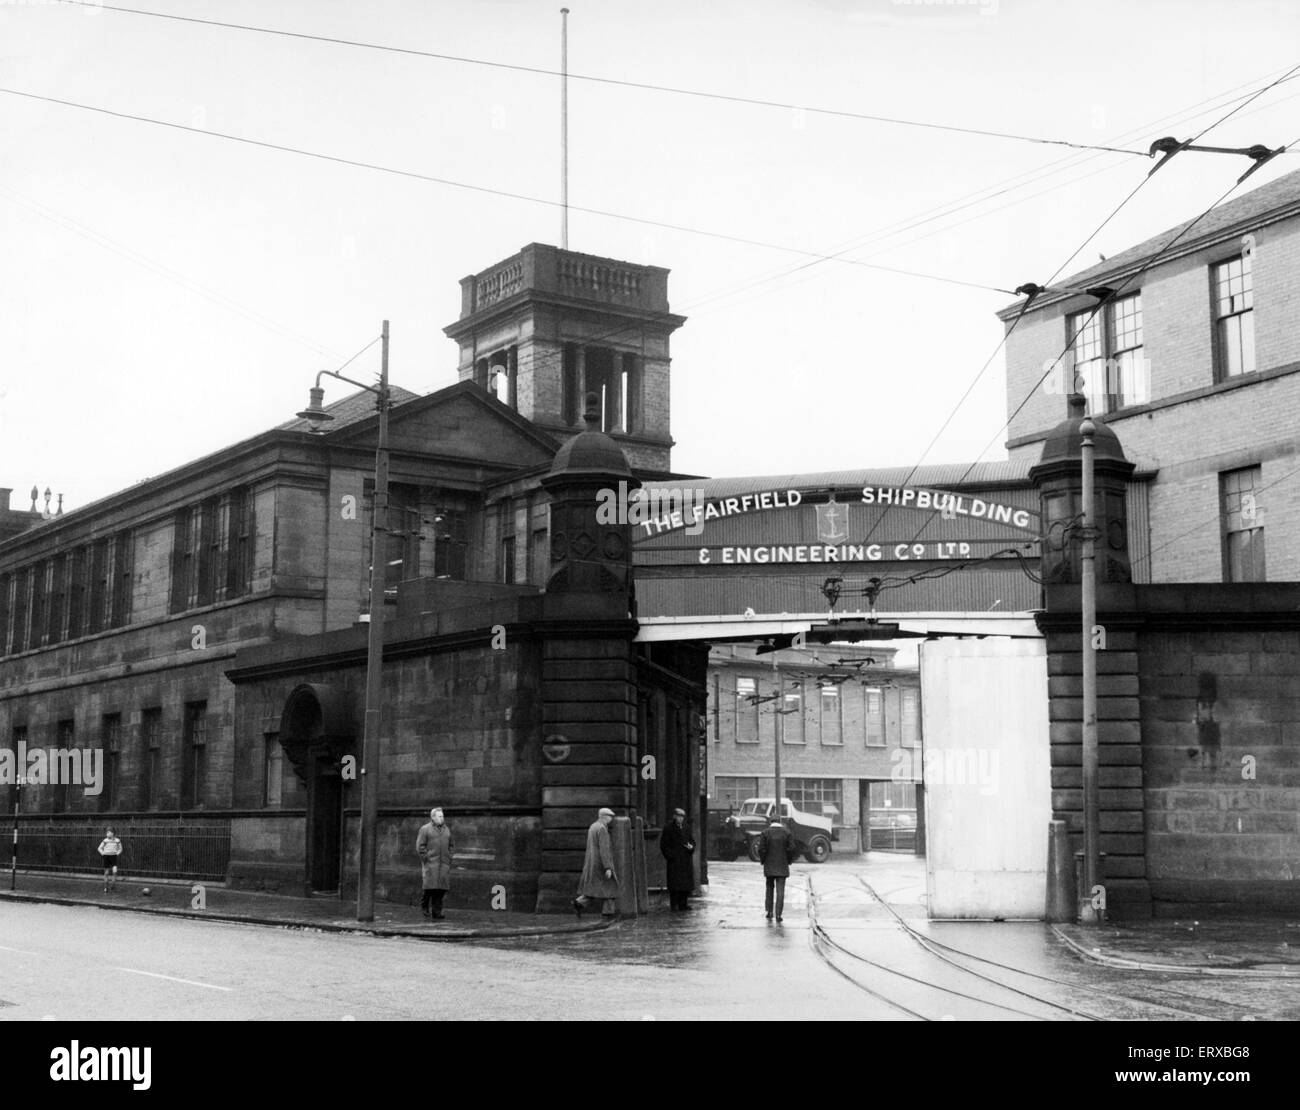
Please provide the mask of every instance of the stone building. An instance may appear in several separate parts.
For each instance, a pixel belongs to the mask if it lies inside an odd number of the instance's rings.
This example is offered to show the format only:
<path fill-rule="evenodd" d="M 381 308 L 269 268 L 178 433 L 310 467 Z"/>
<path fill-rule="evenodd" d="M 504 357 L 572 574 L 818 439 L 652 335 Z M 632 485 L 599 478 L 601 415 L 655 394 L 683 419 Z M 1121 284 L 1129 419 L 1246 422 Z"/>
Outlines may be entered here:
<path fill-rule="evenodd" d="M 0 742 L 11 750 L 102 750 L 102 790 L 29 778 L 21 792 L 24 863 L 67 869 L 94 866 L 92 829 L 111 821 L 123 834 L 134 873 L 199 877 L 270 889 L 347 892 L 353 884 L 359 792 L 347 757 L 360 757 L 369 565 L 382 558 L 387 582 L 378 896 L 406 900 L 419 888 L 414 833 L 435 801 L 456 829 L 458 898 L 484 905 L 494 888 L 516 909 L 567 905 L 586 827 L 601 804 L 641 821 L 651 839 L 674 804 L 698 813 L 700 773 L 692 724 L 703 710 L 704 653 L 687 645 L 637 646 L 629 526 L 596 520 L 598 489 L 668 474 L 667 335 L 682 321 L 667 311 L 665 271 L 536 246 L 466 283 L 466 313 L 450 330 L 470 353 L 460 383 L 423 397 L 394 388 L 389 418 L 390 528 L 380 553 L 370 550 L 377 415 L 372 394 L 360 393 L 329 406 L 332 423 L 319 435 L 302 418 L 51 520 L 39 514 L 0 545 Z M 503 401 L 481 386 L 484 366 L 506 381 Z M 18 802 L 17 785 L 0 777 L 0 813 Z M 594 409 L 573 411 L 574 392 L 594 394 Z M 660 770 L 654 782 L 639 774 L 647 755 Z"/>

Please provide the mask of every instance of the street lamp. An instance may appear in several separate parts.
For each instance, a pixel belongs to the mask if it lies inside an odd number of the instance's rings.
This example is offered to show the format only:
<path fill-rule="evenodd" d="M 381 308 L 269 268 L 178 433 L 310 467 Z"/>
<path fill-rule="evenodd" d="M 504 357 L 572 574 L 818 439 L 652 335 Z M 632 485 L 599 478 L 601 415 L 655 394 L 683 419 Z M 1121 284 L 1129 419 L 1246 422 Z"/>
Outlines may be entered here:
<path fill-rule="evenodd" d="M 388 352 L 389 322 L 384 320 L 382 330 L 381 374 L 378 387 L 357 382 L 334 371 L 320 371 L 311 390 L 309 407 L 296 415 L 311 422 L 313 433 L 323 432 L 322 424 L 333 418 L 322 408 L 323 392 L 320 382 L 322 376 L 329 375 L 376 394 L 379 417 L 376 453 L 373 510 L 366 684 L 362 763 L 360 770 L 361 794 L 361 825 L 356 919 L 361 922 L 373 921 L 376 873 L 378 797 L 381 760 L 381 687 L 386 564 L 384 542 L 388 532 L 388 419 L 391 402 L 388 384 Z"/>

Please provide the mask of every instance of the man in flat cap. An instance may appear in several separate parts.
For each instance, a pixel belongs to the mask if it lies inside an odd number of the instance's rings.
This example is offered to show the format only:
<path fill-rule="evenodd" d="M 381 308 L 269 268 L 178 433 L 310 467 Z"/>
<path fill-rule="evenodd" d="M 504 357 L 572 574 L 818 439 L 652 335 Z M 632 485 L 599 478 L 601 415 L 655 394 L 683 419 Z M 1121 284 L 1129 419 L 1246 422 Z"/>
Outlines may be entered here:
<path fill-rule="evenodd" d="M 692 865 L 692 858 L 695 848 L 692 831 L 686 821 L 686 812 L 681 808 L 675 808 L 672 821 L 665 828 L 660 839 L 661 852 L 667 862 L 667 885 L 671 911 L 684 911 L 689 909 L 688 898 L 694 887 L 694 873 Z"/>
<path fill-rule="evenodd" d="M 619 892 L 609 827 L 615 817 L 614 810 L 601 807 L 596 821 L 590 826 L 587 835 L 584 865 L 577 896 L 571 904 L 579 919 L 588 906 L 589 900 L 600 899 L 602 916 L 609 918 L 616 916 L 616 899 Z"/>

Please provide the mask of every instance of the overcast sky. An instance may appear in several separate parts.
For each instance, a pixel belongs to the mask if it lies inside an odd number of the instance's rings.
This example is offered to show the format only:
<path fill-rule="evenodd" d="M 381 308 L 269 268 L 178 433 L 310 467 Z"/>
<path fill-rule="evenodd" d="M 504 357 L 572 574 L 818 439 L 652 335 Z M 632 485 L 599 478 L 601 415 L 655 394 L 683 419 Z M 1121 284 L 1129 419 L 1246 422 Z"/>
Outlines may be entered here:
<path fill-rule="evenodd" d="M 570 82 L 571 204 L 693 230 L 573 212 L 571 249 L 669 268 L 671 308 L 690 317 L 673 339 L 673 463 L 679 471 L 718 476 L 914 464 L 999 343 L 1006 288 L 1048 279 L 1146 173 L 1148 159 L 574 80 Z M 303 407 L 315 372 L 338 365 L 392 322 L 392 381 L 424 393 L 456 381 L 456 346 L 440 330 L 459 314 L 459 281 L 535 241 L 559 243 L 558 209 L 0 93 L 0 479 L 23 509 L 32 484 L 63 492 L 70 509 L 281 423 Z M 570 72 L 797 105 L 1144 151 L 1160 135 L 1189 136 L 1299 61 L 1300 5 L 1278 2 L 1008 0 L 955 4 L 875 0 L 570 2 Z M 30 0 L 0 0 L 0 87 L 555 201 L 559 198 L 559 80 L 551 76 Z M 553 0 L 135 0 L 142 9 L 557 70 L 561 5 Z M 1245 168 L 1237 159 L 1185 156 L 1157 175 L 1067 269 L 1077 270 L 1202 210 Z M 926 461 L 1003 458 L 1004 372 L 999 352 Z M 1278 145 L 1300 137 L 1300 79 L 1278 87 L 1205 137 L 1204 143 Z M 852 246 L 847 258 L 973 283 L 977 288 L 800 255 Z M 1287 154 L 1251 178 L 1250 188 L 1300 166 Z M 378 372 L 375 352 L 354 367 L 363 378 Z"/>

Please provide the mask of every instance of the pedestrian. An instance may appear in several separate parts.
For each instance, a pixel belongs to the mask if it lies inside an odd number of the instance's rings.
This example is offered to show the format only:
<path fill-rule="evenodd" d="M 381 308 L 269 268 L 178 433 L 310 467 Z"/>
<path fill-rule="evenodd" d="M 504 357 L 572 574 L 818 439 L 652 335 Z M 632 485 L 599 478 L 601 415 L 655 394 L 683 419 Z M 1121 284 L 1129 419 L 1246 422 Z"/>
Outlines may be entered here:
<path fill-rule="evenodd" d="M 600 808 L 596 821 L 588 829 L 583 870 L 577 896 L 571 904 L 578 917 L 586 910 L 589 900 L 600 899 L 602 916 L 613 919 L 616 915 L 616 898 L 618 894 L 618 883 L 609 828 L 615 816 L 614 811 L 608 808 Z"/>
<path fill-rule="evenodd" d="M 681 808 L 675 808 L 673 819 L 665 828 L 660 839 L 660 850 L 667 862 L 667 886 L 672 911 L 684 911 L 689 909 L 688 898 L 694 887 L 694 875 L 692 859 L 695 848 L 692 831 L 686 823 L 686 812 Z"/>
<path fill-rule="evenodd" d="M 771 823 L 761 835 L 760 852 L 766 882 L 765 905 L 766 920 L 771 920 L 775 910 L 776 922 L 781 923 L 783 916 L 785 884 L 790 872 L 790 861 L 795 857 L 796 841 L 774 812 Z"/>
<path fill-rule="evenodd" d="M 109 828 L 99 845 L 97 851 L 101 855 L 104 869 L 104 892 L 108 891 L 111 885 L 115 889 L 118 877 L 118 861 L 122 852 L 122 842 L 115 834 L 113 829 Z"/>
<path fill-rule="evenodd" d="M 421 861 L 423 893 L 421 903 L 422 914 L 427 918 L 443 919 L 443 900 L 450 887 L 450 878 L 452 855 L 452 843 L 450 831 L 445 824 L 444 814 L 442 808 L 433 808 L 430 813 L 430 821 L 421 827 L 417 839 L 416 849 Z"/>

